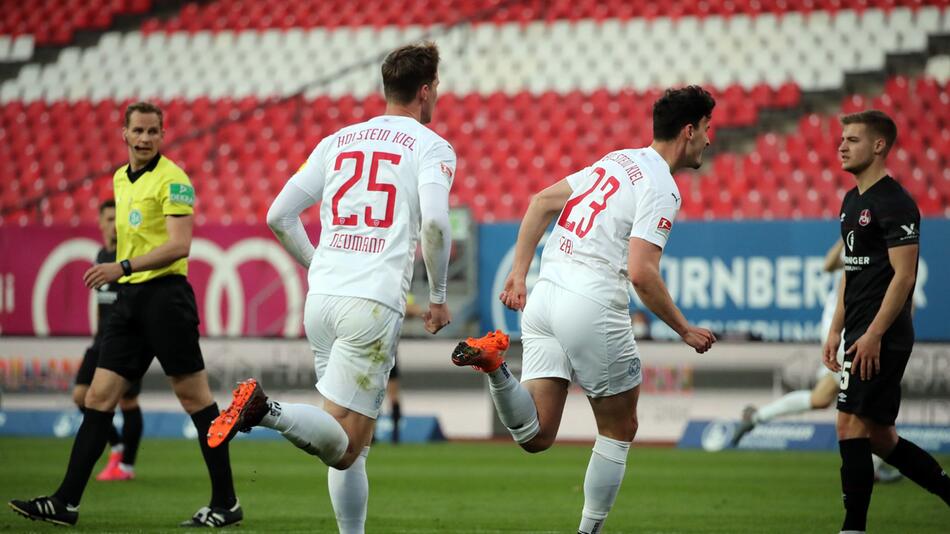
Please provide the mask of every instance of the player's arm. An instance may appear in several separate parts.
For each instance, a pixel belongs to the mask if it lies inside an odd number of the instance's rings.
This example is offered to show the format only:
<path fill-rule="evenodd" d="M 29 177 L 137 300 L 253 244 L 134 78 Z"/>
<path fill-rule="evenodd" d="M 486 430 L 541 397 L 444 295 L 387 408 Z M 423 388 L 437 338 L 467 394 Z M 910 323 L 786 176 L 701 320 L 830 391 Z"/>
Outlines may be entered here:
<path fill-rule="evenodd" d="M 189 256 L 193 230 L 193 215 L 180 215 L 172 214 L 165 217 L 166 229 L 168 236 L 168 240 L 145 254 L 128 259 L 132 272 L 152 270 L 165 267 L 176 261 Z M 125 274 L 120 262 L 95 265 L 84 274 L 84 283 L 91 288 L 98 288 L 104 284 L 116 281 Z"/>
<path fill-rule="evenodd" d="M 305 268 L 309 268 L 315 249 L 307 234 L 299 214 L 305 209 L 313 205 L 317 200 L 292 180 L 287 182 L 270 207 L 266 216 L 266 221 L 269 227 L 283 247 L 297 262 Z"/>
<path fill-rule="evenodd" d="M 825 272 L 835 272 L 843 267 L 843 262 L 841 258 L 841 253 L 845 244 L 840 238 L 827 252 L 825 258 L 823 267 Z"/>
<path fill-rule="evenodd" d="M 822 356 L 823 364 L 830 370 L 836 372 L 840 371 L 841 367 L 837 360 L 837 355 L 841 340 L 842 331 L 844 327 L 844 296 L 846 281 L 845 273 L 841 273 L 841 281 L 838 287 L 836 307 L 832 317 L 831 323 L 825 339 L 825 343 L 823 347 Z"/>
<path fill-rule="evenodd" d="M 422 254 L 426 268 L 430 291 L 429 300 L 429 311 L 422 315 L 426 330 L 434 335 L 452 320 L 446 303 L 447 295 L 447 279 L 451 248 L 451 229 L 449 215 L 449 188 L 437 183 L 426 183 L 419 186 L 420 213 L 422 222 L 421 233 Z"/>
<path fill-rule="evenodd" d="M 915 285 L 916 279 L 916 268 L 919 251 L 918 244 L 888 248 L 889 261 L 894 272 L 878 311 L 865 333 L 850 347 L 846 348 L 847 353 L 855 352 L 851 373 L 859 373 L 863 380 L 871 379 L 880 369 L 880 347 L 882 338 L 899 314 Z"/>
<path fill-rule="evenodd" d="M 526 277 L 537 246 L 541 238 L 555 216 L 561 212 L 573 191 L 567 179 L 563 179 L 546 188 L 533 196 L 520 226 L 515 248 L 515 254 L 511 271 L 505 283 L 504 289 L 499 299 L 511 310 L 522 310 L 526 303 Z"/>
<path fill-rule="evenodd" d="M 717 339 L 711 331 L 690 325 L 671 297 L 661 276 L 659 266 L 662 250 L 658 245 L 637 237 L 632 237 L 629 241 L 628 272 L 633 286 L 642 302 L 658 317 L 673 329 L 682 339 L 699 353 L 705 353 Z"/>
<path fill-rule="evenodd" d="M 894 271 L 894 275 L 887 289 L 880 308 L 874 319 L 867 330 L 880 338 L 888 330 L 901 311 L 916 283 L 916 268 L 919 252 L 919 245 L 907 245 L 909 246 L 893 247 L 888 249 L 889 262 Z"/>
<path fill-rule="evenodd" d="M 319 201 L 322 197 L 326 179 L 323 163 L 328 142 L 326 137 L 312 152 L 307 160 L 287 182 L 270 207 L 266 216 L 266 223 L 286 251 L 303 267 L 309 268 L 315 249 L 307 234 L 300 217 L 301 212 Z"/>
<path fill-rule="evenodd" d="M 457 159 L 453 148 L 446 142 L 439 140 L 424 155 L 418 179 L 418 188 L 421 222 L 421 242 L 423 258 L 426 267 L 430 290 L 428 311 L 422 314 L 425 329 L 433 335 L 451 322 L 451 315 L 446 300 L 446 293 L 448 270 L 451 248 L 451 229 L 449 217 L 449 194 L 455 174 Z"/>

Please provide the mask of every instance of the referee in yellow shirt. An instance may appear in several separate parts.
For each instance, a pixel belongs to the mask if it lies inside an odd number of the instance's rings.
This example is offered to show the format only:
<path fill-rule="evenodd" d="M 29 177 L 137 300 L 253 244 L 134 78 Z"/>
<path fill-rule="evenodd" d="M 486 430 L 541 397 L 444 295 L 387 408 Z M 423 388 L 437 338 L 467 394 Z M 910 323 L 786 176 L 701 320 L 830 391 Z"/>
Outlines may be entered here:
<path fill-rule="evenodd" d="M 208 427 L 219 411 L 211 393 L 199 345 L 198 314 L 194 293 L 186 277 L 193 226 L 194 190 L 187 175 L 176 164 L 159 153 L 164 134 L 162 109 L 141 101 L 126 108 L 123 136 L 128 147 L 129 162 L 114 173 L 118 262 L 95 265 L 84 274 L 84 282 L 90 289 L 118 281 L 118 296 L 113 314 L 105 328 L 99 361 L 86 397 L 83 421 L 76 435 L 64 481 L 52 496 L 8 503 L 15 511 L 27 517 L 67 525 L 76 524 L 81 497 L 94 465 L 105 447 L 116 404 L 129 385 L 143 376 L 153 357 L 157 357 L 185 411 L 189 413 L 197 429 L 201 450 L 212 481 L 211 502 L 180 526 L 219 527 L 239 522 L 244 515 L 235 495 L 227 445 L 211 449 L 206 444 Z"/>

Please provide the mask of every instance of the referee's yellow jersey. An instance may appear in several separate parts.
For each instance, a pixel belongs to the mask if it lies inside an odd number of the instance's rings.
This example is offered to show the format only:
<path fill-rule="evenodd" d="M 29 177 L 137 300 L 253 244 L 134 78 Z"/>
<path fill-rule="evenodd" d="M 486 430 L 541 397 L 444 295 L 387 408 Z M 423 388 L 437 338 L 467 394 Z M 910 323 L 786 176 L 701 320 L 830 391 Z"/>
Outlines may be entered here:
<path fill-rule="evenodd" d="M 117 261 L 128 259 L 148 253 L 168 240 L 165 217 L 171 215 L 192 215 L 195 198 L 193 186 L 184 171 L 169 159 L 159 154 L 143 168 L 133 172 L 128 164 L 120 167 L 113 176 L 116 207 Z M 140 283 L 171 274 L 187 275 L 187 258 L 182 258 L 162 268 L 137 272 L 119 279 L 120 283 Z"/>

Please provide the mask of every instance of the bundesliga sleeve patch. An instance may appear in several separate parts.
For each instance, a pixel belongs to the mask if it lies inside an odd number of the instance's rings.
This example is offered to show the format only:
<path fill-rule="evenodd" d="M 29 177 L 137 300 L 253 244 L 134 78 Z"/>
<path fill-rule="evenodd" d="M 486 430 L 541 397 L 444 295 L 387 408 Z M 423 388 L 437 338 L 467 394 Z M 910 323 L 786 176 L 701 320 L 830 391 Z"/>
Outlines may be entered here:
<path fill-rule="evenodd" d="M 454 173 L 451 167 L 444 162 L 440 162 L 440 169 L 443 175 L 451 182 Z"/>
<path fill-rule="evenodd" d="M 661 217 L 658 222 L 656 229 L 656 233 L 663 236 L 663 237 L 668 238 L 672 227 L 672 222 L 668 219 Z"/>
<path fill-rule="evenodd" d="M 182 204 L 190 206 L 193 206 L 195 197 L 193 187 L 186 184 L 172 183 L 169 187 L 169 200 L 171 203 Z"/>

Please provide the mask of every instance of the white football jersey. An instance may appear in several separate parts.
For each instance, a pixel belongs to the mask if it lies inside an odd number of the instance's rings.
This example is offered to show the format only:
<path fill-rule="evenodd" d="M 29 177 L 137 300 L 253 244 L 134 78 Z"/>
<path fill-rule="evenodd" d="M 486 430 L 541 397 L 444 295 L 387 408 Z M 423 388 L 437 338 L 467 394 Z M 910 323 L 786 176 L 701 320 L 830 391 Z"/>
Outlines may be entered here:
<path fill-rule="evenodd" d="M 403 313 L 412 275 L 412 269 L 421 225 L 419 187 L 429 183 L 441 184 L 450 190 L 456 167 L 456 156 L 450 144 L 413 118 L 384 115 L 359 124 L 348 126 L 322 140 L 291 181 L 315 198 L 320 198 L 316 184 L 324 183 L 320 210 L 321 234 L 309 268 L 309 293 L 357 297 L 374 300 Z"/>
<path fill-rule="evenodd" d="M 568 290 L 590 298 L 606 306 L 626 309 L 628 305 L 627 280 L 629 238 L 637 237 L 664 248 L 681 204 L 681 196 L 666 161 L 651 147 L 639 149 L 628 149 L 611 152 L 589 167 L 566 178 L 573 192 L 558 218 L 543 251 L 539 279 L 546 279 Z"/>

